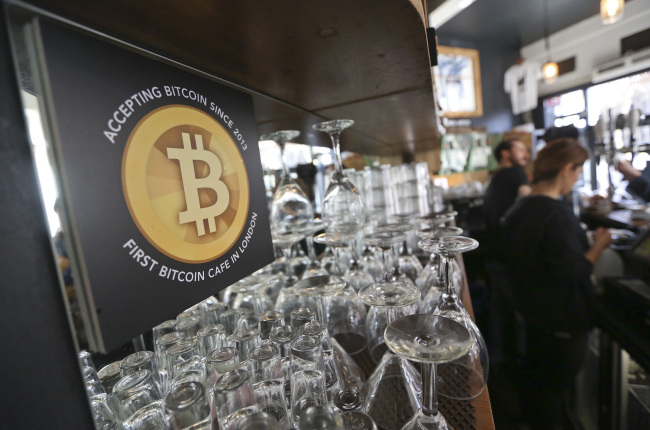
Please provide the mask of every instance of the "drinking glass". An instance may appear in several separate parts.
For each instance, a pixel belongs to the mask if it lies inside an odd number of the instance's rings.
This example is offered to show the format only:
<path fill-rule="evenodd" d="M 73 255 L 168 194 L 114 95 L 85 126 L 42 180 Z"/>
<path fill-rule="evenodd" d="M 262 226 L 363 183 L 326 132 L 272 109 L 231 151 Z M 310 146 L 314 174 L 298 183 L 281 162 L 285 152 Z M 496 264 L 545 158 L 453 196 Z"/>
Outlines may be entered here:
<path fill-rule="evenodd" d="M 296 293 L 302 297 L 315 298 L 317 305 L 317 318 L 324 323 L 327 328 L 329 311 L 328 306 L 328 297 L 344 289 L 347 283 L 340 277 L 327 275 L 320 276 L 315 276 L 298 281 L 293 287 Z"/>
<path fill-rule="evenodd" d="M 397 318 L 399 310 L 403 311 L 420 299 L 420 293 L 414 286 L 402 281 L 385 281 L 380 283 L 373 284 L 360 291 L 359 296 L 364 303 L 372 307 L 370 311 L 386 310 L 382 313 L 375 312 L 375 315 L 383 315 L 384 319 L 373 319 L 369 316 L 367 324 L 368 330 L 369 348 L 372 358 L 376 361 L 380 358 L 379 363 L 369 378 L 364 388 L 365 399 L 363 411 L 375 420 L 382 422 L 384 428 L 400 428 L 421 406 L 419 395 L 421 391 L 421 379 L 416 369 L 406 360 L 390 352 L 385 345 L 383 333 L 386 327 Z M 391 405 L 390 409 L 386 409 L 386 405 Z"/>
<path fill-rule="evenodd" d="M 214 398 L 213 403 L 216 407 L 216 415 L 221 426 L 222 430 L 229 430 L 234 429 L 237 422 L 245 417 L 258 411 L 252 386 L 250 380 L 250 374 L 245 370 L 241 369 L 237 369 L 224 374 L 217 381 L 214 386 L 213 393 Z"/>
<path fill-rule="evenodd" d="M 291 409 L 295 420 L 298 421 L 302 413 L 310 406 L 318 406 L 327 404 L 327 393 L 322 351 L 320 338 L 308 336 L 298 336 L 290 342 L 291 352 Z"/>
<path fill-rule="evenodd" d="M 272 230 L 279 233 L 288 232 L 301 232 L 306 233 L 313 218 L 313 208 L 307 196 L 297 183 L 292 179 L 284 158 L 285 143 L 299 136 L 301 132 L 293 130 L 283 130 L 261 136 L 261 140 L 270 140 L 276 142 L 280 148 L 282 165 L 283 166 L 282 177 L 273 197 L 271 204 L 270 218 Z"/>
<path fill-rule="evenodd" d="M 199 349 L 199 353 L 201 357 L 206 357 L 211 351 L 225 347 L 227 344 L 225 328 L 220 324 L 214 324 L 212 325 L 204 326 L 197 332 L 197 342 Z"/>
<path fill-rule="evenodd" d="M 155 363 L 155 354 L 151 351 L 139 351 L 124 358 L 120 363 L 120 375 L 123 377 L 129 374 L 134 373 L 139 370 L 149 370 L 153 374 L 155 370 L 154 361 Z"/>
<path fill-rule="evenodd" d="M 107 365 L 100 369 L 97 373 L 99 380 L 104 388 L 104 392 L 111 393 L 114 386 L 121 378 L 120 369 L 120 365 L 121 361 L 117 361 Z"/>
<path fill-rule="evenodd" d="M 367 341 L 365 329 L 367 316 L 366 307 L 359 298 L 357 292 L 351 287 L 348 284 L 344 289 L 334 294 L 328 298 L 328 318 L 329 320 L 328 329 L 330 333 L 341 345 L 347 353 L 354 355 L 359 353 L 366 348 Z"/>
<path fill-rule="evenodd" d="M 340 149 L 340 135 L 343 130 L 353 125 L 353 120 L 339 119 L 316 124 L 312 127 L 318 131 L 328 133 L 332 141 L 335 157 L 335 168 L 328 187 L 324 195 L 322 205 L 322 218 L 327 226 L 327 230 L 336 233 L 355 233 L 361 229 L 365 221 L 365 211 L 362 199 L 358 190 L 343 171 Z"/>
<path fill-rule="evenodd" d="M 170 377 L 172 380 L 184 372 L 191 370 L 203 370 L 198 348 L 195 342 L 183 340 L 168 348 L 165 354 L 167 362 L 166 368 L 168 369 Z"/>
<path fill-rule="evenodd" d="M 234 430 L 280 430 L 278 426 L 277 420 L 270 415 L 264 412 L 259 411 L 245 417 L 239 420 L 235 425 Z"/>
<path fill-rule="evenodd" d="M 295 232 L 284 232 L 272 231 L 272 236 L 273 244 L 281 248 L 283 252 L 286 262 L 285 285 L 288 286 L 293 285 L 298 279 L 294 272 L 291 260 L 292 256 L 292 248 L 294 244 L 304 238 L 304 234 Z"/>
<path fill-rule="evenodd" d="M 445 375 L 438 389 L 440 393 L 446 397 L 465 400 L 472 399 L 481 394 L 486 385 L 489 372 L 489 361 L 487 348 L 483 337 L 478 328 L 461 302 L 451 281 L 452 271 L 451 261 L 460 253 L 470 251 L 478 247 L 478 242 L 470 238 L 459 236 L 448 236 L 435 239 L 421 239 L 420 246 L 423 250 L 437 253 L 443 261 L 443 273 L 445 277 L 446 291 L 443 295 L 442 300 L 434 311 L 434 315 L 446 317 L 463 325 L 469 332 L 473 343 L 467 354 L 451 362 L 439 366 L 439 373 Z M 461 378 L 465 383 L 461 386 L 457 384 L 457 378 Z"/>
<path fill-rule="evenodd" d="M 318 338 L 321 342 L 321 348 L 323 355 L 323 366 L 325 377 L 328 401 L 333 402 L 336 395 L 340 391 L 340 386 L 339 382 L 340 378 L 333 351 L 332 343 L 327 329 L 327 325 L 320 321 L 315 321 L 303 325 L 299 330 L 300 335 Z"/>
<path fill-rule="evenodd" d="M 141 370 L 123 377 L 113 388 L 113 394 L 117 401 L 120 416 L 123 419 L 130 417 L 135 411 L 157 400 L 161 400 L 161 396 L 157 386 L 154 382 L 151 373 L 147 370 Z"/>
<path fill-rule="evenodd" d="M 381 261 L 376 258 L 375 254 L 365 242 L 364 247 L 361 256 L 361 263 L 363 267 L 373 278 L 375 282 L 383 281 L 384 268 Z"/>
<path fill-rule="evenodd" d="M 201 384 L 205 386 L 206 384 L 205 374 L 203 370 L 190 370 L 182 373 L 172 380 L 171 385 L 172 390 L 177 386 L 187 382 L 196 382 Z"/>
<path fill-rule="evenodd" d="M 201 323 L 200 316 L 190 316 L 192 317 L 185 318 L 178 321 L 175 327 L 176 331 L 183 334 L 188 340 L 195 342 L 197 333 L 201 327 Z"/>
<path fill-rule="evenodd" d="M 349 411 L 342 414 L 343 423 L 346 430 L 378 430 L 376 425 L 374 421 L 371 417 L 364 413 L 359 411 Z"/>
<path fill-rule="evenodd" d="M 291 315 L 290 324 L 293 329 L 297 332 L 303 325 L 316 320 L 316 312 L 315 312 L 309 308 L 304 307 L 300 307 L 292 312 Z"/>
<path fill-rule="evenodd" d="M 213 428 L 211 420 L 210 409 L 208 398 L 205 388 L 201 383 L 195 382 L 188 382 L 175 386 L 165 398 L 165 409 L 170 430 L 178 430 L 190 428 L 193 430 L 209 430 Z"/>
<path fill-rule="evenodd" d="M 404 317 L 392 322 L 387 328 L 384 335 L 386 344 L 394 353 L 405 359 L 420 363 L 423 382 L 423 399 L 422 406 L 412 418 L 402 429 L 406 430 L 417 429 L 450 429 L 445 419 L 438 409 L 437 394 L 437 366 L 457 359 L 467 354 L 473 343 L 472 338 L 465 326 L 452 320 L 438 316 L 418 314 Z"/>
<path fill-rule="evenodd" d="M 201 322 L 203 326 L 207 326 L 221 323 L 220 322 L 220 314 L 228 309 L 228 303 L 216 302 L 214 303 L 206 304 L 201 306 L 200 309 L 201 315 L 200 313 Z"/>
<path fill-rule="evenodd" d="M 312 430 L 316 429 L 339 430 L 344 430 L 343 420 L 340 414 L 327 405 L 317 405 L 306 408 L 300 419 L 298 426 L 298 430 Z"/>
<path fill-rule="evenodd" d="M 270 341 L 278 348 L 280 354 L 282 371 L 285 387 L 285 397 L 290 398 L 291 353 L 290 347 L 290 343 L 297 335 L 297 331 L 288 325 L 280 326 L 273 329 L 269 337 Z"/>
<path fill-rule="evenodd" d="M 283 313 L 278 311 L 267 311 L 260 314 L 259 325 L 260 337 L 262 341 L 269 339 L 269 337 L 274 327 L 275 328 L 285 324 Z"/>
<path fill-rule="evenodd" d="M 159 400 L 149 404 L 144 407 L 139 409 L 123 422 L 124 430 L 140 430 L 165 429 L 168 427 L 165 415 L 165 409 L 163 400 Z"/>
<path fill-rule="evenodd" d="M 404 234 L 404 248 L 406 245 L 407 233 L 415 228 L 414 226 L 408 223 L 388 223 L 375 226 L 372 230 L 376 233 L 390 233 L 392 232 Z M 400 265 L 399 252 L 396 252 L 393 256 L 393 267 L 391 275 L 391 279 L 404 281 L 415 286 L 414 281 L 402 271 Z"/>
<path fill-rule="evenodd" d="M 306 241 L 309 259 L 310 261 L 303 275 L 303 279 L 311 276 L 326 275 L 329 273 L 322 267 L 321 262 L 317 259 L 314 247 L 314 234 L 324 229 L 324 224 L 322 220 L 318 218 L 313 220 L 311 228 L 306 237 Z"/>
<path fill-rule="evenodd" d="M 248 359 L 248 355 L 251 350 L 256 347 L 259 346 L 261 341 L 259 335 L 259 330 L 256 328 L 252 328 L 248 329 L 237 330 L 228 340 L 234 345 L 238 352 L 240 361 L 243 365 Z"/>
<path fill-rule="evenodd" d="M 243 310 L 239 309 L 230 309 L 225 311 L 221 313 L 220 320 L 221 324 L 224 328 L 227 338 L 228 338 L 238 329 L 240 320 L 243 318 L 244 314 Z"/>
<path fill-rule="evenodd" d="M 205 366 L 206 370 L 206 383 L 208 388 L 212 388 L 220 376 L 226 373 L 240 368 L 239 353 L 234 347 L 224 347 L 210 352 L 206 358 L 206 362 Z"/>
<path fill-rule="evenodd" d="M 420 313 L 432 313 L 442 298 L 443 293 L 447 290 L 442 271 L 442 259 L 432 252 L 429 262 L 416 281 L 416 284 L 420 290 L 425 293 L 419 308 Z M 457 227 L 441 226 L 436 226 L 418 231 L 418 235 L 422 238 L 433 239 L 440 237 L 453 236 L 457 236 L 461 235 L 463 230 Z M 456 288 L 457 292 L 460 289 Z"/>
<path fill-rule="evenodd" d="M 385 232 L 378 232 L 364 235 L 363 239 L 366 244 L 377 247 L 381 250 L 382 264 L 384 269 L 383 280 L 387 281 L 390 280 L 391 272 L 391 266 L 388 259 L 390 251 L 394 245 L 403 241 L 406 239 L 406 234 L 393 231 L 387 231 Z"/>
<path fill-rule="evenodd" d="M 92 416 L 97 428 L 103 428 L 107 426 L 113 425 L 113 423 L 117 423 L 121 420 L 116 407 L 115 407 L 111 397 L 105 393 L 100 393 L 89 398 L 90 402 Z"/>
<path fill-rule="evenodd" d="M 285 398 L 284 380 L 282 372 L 282 367 L 278 349 L 274 345 L 263 345 L 252 350 L 249 354 L 248 368 L 256 398 L 258 409 L 271 415 L 276 419 L 280 428 L 286 430 L 291 426 L 288 414 L 288 410 Z"/>
<path fill-rule="evenodd" d="M 334 254 L 335 275 L 342 277 L 344 273 L 341 268 L 340 251 L 344 247 L 355 238 L 356 233 L 340 233 L 327 231 L 314 237 L 314 242 L 326 245 L 333 250 Z"/>

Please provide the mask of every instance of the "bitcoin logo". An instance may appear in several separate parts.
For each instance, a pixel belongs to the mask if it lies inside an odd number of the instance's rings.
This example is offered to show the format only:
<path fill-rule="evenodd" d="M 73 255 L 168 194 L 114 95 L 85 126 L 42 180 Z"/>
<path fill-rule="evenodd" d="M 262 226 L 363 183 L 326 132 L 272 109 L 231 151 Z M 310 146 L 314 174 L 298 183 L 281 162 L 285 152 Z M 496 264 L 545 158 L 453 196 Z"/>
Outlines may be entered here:
<path fill-rule="evenodd" d="M 129 137 L 124 152 L 122 167 L 122 180 L 126 204 L 137 227 L 152 245 L 171 258 L 188 263 L 200 263 L 214 260 L 229 250 L 240 236 L 247 218 L 250 198 L 248 178 L 244 161 L 235 142 L 224 128 L 212 117 L 203 111 L 187 106 L 173 105 L 156 109 L 143 118 L 136 126 Z"/>
<path fill-rule="evenodd" d="M 179 213 L 179 222 L 183 224 L 195 221 L 198 235 L 202 237 L 205 233 L 203 220 L 207 220 L 210 233 L 216 232 L 215 217 L 221 215 L 227 208 L 229 201 L 229 191 L 225 184 L 220 180 L 222 172 L 222 166 L 218 157 L 213 153 L 204 149 L 201 134 L 195 134 L 196 149 L 192 149 L 189 133 L 182 133 L 183 148 L 167 148 L 167 158 L 179 160 L 186 202 L 187 210 Z M 201 208 L 198 192 L 200 188 L 211 188 L 217 193 L 217 200 L 211 207 Z M 201 161 L 207 164 L 210 170 L 209 176 L 202 178 L 195 178 L 194 161 Z"/>

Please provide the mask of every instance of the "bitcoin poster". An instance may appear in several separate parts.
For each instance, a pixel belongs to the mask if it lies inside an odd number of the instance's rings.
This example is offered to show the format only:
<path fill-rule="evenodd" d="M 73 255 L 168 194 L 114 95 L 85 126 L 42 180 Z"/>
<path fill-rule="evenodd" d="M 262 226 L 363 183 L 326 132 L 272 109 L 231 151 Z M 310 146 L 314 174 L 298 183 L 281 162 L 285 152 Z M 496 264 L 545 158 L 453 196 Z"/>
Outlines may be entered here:
<path fill-rule="evenodd" d="M 44 94 L 52 130 L 53 152 L 67 215 L 63 227 L 78 262 L 74 288 L 83 289 L 99 349 L 108 352 L 269 263 L 274 259 L 252 99 L 250 95 L 205 76 L 157 60 L 107 41 L 51 23 L 39 22 L 39 45 Z"/>

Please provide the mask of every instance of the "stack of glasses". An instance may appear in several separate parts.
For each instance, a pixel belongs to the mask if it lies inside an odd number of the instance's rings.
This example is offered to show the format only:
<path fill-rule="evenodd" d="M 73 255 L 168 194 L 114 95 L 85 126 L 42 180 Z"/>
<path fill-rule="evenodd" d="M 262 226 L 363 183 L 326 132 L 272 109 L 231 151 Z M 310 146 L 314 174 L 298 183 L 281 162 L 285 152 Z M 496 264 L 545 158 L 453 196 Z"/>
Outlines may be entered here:
<path fill-rule="evenodd" d="M 225 289 L 219 299 L 212 297 L 152 329 L 153 351 L 139 351 L 96 371 L 89 353 L 81 352 L 80 359 L 96 425 L 100 429 L 304 429 L 321 428 L 344 429 L 377 429 L 376 422 L 386 429 L 397 429 L 425 421 L 434 423 L 434 428 L 448 428 L 427 385 L 431 383 L 430 373 L 437 371 L 438 393 L 456 399 L 472 399 L 482 392 L 486 384 L 488 365 L 482 336 L 458 300 L 455 255 L 476 248 L 475 240 L 459 237 L 460 231 L 443 225 L 453 219 L 453 213 L 420 214 L 425 207 L 412 192 L 420 170 L 399 169 L 404 178 L 403 195 L 410 196 L 407 206 L 378 204 L 371 178 L 365 185 L 373 194 L 379 217 L 367 211 L 367 203 L 341 166 L 339 138 L 341 131 L 354 123 L 350 120 L 335 120 L 313 126 L 331 136 L 335 152 L 335 170 L 323 200 L 322 220 L 314 220 L 312 205 L 286 168 L 270 207 L 273 244 L 283 251 L 281 259 Z M 408 355 L 403 349 L 410 341 L 395 336 L 384 338 L 386 327 L 401 327 L 397 322 L 424 309 L 436 317 L 425 320 L 430 328 L 454 329 L 460 343 L 453 356 L 439 357 L 431 340 L 421 353 Z M 295 270 L 293 248 L 304 239 L 327 245 L 332 251 L 331 265 L 310 255 L 301 274 Z M 433 254 L 429 265 L 423 270 L 408 244 L 407 234 L 422 237 L 421 248 Z M 294 131 L 281 131 L 262 137 L 277 142 L 283 152 L 284 144 L 300 134 Z M 455 387 L 459 378 L 467 380 L 460 393 Z M 411 362 L 425 363 L 422 375 Z M 406 207 L 410 212 L 395 212 Z"/>

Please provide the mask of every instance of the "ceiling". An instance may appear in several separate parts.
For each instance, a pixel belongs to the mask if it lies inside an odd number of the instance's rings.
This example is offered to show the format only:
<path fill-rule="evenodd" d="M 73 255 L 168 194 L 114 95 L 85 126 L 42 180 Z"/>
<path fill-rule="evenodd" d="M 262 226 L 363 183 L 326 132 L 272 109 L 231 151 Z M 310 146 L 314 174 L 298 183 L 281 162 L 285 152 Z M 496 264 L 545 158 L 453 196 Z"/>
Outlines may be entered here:
<path fill-rule="evenodd" d="M 538 40 L 544 37 L 545 19 L 545 2 L 548 8 L 548 23 L 549 35 L 599 13 L 599 0 L 477 0 L 439 28 L 436 33 L 440 37 L 472 41 L 484 41 L 514 48 L 519 48 Z M 445 0 L 427 0 L 427 7 L 429 12 L 434 11 Z"/>

